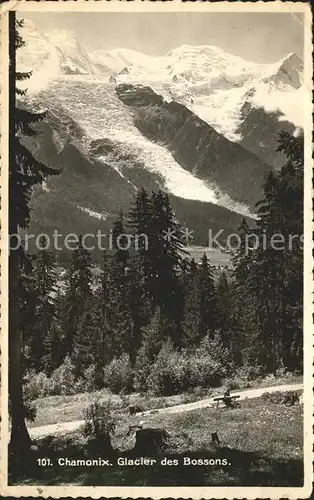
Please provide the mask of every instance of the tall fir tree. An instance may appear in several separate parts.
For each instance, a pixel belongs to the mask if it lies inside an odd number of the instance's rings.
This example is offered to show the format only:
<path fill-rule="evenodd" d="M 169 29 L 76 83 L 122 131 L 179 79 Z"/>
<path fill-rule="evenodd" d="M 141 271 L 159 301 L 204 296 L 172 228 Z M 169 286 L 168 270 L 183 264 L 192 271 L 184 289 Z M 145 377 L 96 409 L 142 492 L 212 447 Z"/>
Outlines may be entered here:
<path fill-rule="evenodd" d="M 65 357 L 64 344 L 66 320 L 65 318 L 66 314 L 65 307 L 66 307 L 64 294 L 58 286 L 57 289 L 54 300 L 54 320 L 48 332 L 48 334 L 44 341 L 44 352 L 43 363 L 44 369 L 48 376 L 50 376 L 54 370 L 60 366 Z"/>
<path fill-rule="evenodd" d="M 30 352 L 31 366 L 37 371 L 45 368 L 43 361 L 46 355 L 45 346 L 48 338 L 54 328 L 56 310 L 55 303 L 57 291 L 57 282 L 55 258 L 46 248 L 47 241 L 44 235 L 40 239 L 39 245 L 40 249 L 35 262 L 33 277 L 34 277 L 34 289 L 36 297 L 36 310 L 33 325 L 33 329 L 30 344 Z"/>
<path fill-rule="evenodd" d="M 115 260 L 118 265 L 120 265 L 121 269 L 126 266 L 126 264 L 129 258 L 128 240 L 127 239 L 123 213 L 124 212 L 120 211 L 117 218 L 114 222 L 112 232 L 112 245 L 115 252 Z"/>
<path fill-rule="evenodd" d="M 171 207 L 168 195 L 160 191 L 157 193 L 152 192 L 152 232 L 150 236 L 150 251 L 149 255 L 152 271 L 152 277 L 151 286 L 153 301 L 153 309 L 160 306 L 161 322 L 161 329 L 163 336 L 171 338 L 175 346 L 182 346 L 182 323 L 184 302 L 182 288 L 179 277 L 183 258 L 187 253 L 184 247 L 182 228 L 175 215 Z"/>
<path fill-rule="evenodd" d="M 72 253 L 72 260 L 67 272 L 68 282 L 68 288 L 65 299 L 66 303 L 66 328 L 64 342 L 64 350 L 66 355 L 71 355 L 73 354 L 80 318 L 84 311 L 88 300 L 92 298 L 92 267 L 90 254 L 84 246 L 82 241 L 82 237 L 80 235 L 77 247 Z"/>
<path fill-rule="evenodd" d="M 148 194 L 144 188 L 141 188 L 137 193 L 134 201 L 129 211 L 128 216 L 128 225 L 131 229 L 135 230 L 135 234 L 139 236 L 143 234 L 149 236 L 151 230 L 152 224 L 152 204 Z M 148 249 L 145 244 L 146 241 L 145 238 L 138 238 L 138 247 L 140 255 L 145 255 Z"/>
<path fill-rule="evenodd" d="M 72 354 L 71 355 L 71 359 L 74 365 L 76 378 L 84 377 L 84 370 L 91 366 L 94 368 L 94 383 L 98 384 L 99 389 L 103 384 L 103 360 L 103 349 L 101 325 L 101 318 L 99 314 L 99 303 L 95 297 L 92 296 L 85 301 L 83 309 L 77 320 Z"/>
<path fill-rule="evenodd" d="M 35 257 L 34 255 L 30 255 L 24 258 L 28 259 L 25 261 L 28 265 L 22 267 L 19 271 L 19 294 L 18 301 L 19 323 L 19 329 L 21 337 L 22 369 L 23 375 L 29 369 L 31 364 L 30 357 L 30 344 L 33 333 L 33 328 L 34 318 L 36 314 L 36 310 L 37 300 L 34 283 L 33 264 Z"/>
<path fill-rule="evenodd" d="M 268 372 L 276 373 L 278 367 L 283 366 L 291 370 L 302 367 L 302 319 L 303 309 L 302 296 L 303 284 L 302 279 L 303 253 L 301 236 L 303 228 L 303 137 L 293 137 L 286 133 L 280 134 L 278 150 L 284 152 L 287 158 L 286 163 L 278 173 L 270 172 L 265 181 L 263 199 L 257 204 L 258 214 L 257 227 L 254 231 L 259 237 L 258 247 L 238 256 L 235 263 L 236 297 L 238 304 L 242 303 L 242 323 L 246 325 L 248 331 L 253 329 L 244 317 L 245 313 L 251 320 L 256 322 L 254 339 L 255 351 L 251 341 L 250 354 Z M 248 236 L 250 231 L 243 226 L 243 232 Z"/>
<path fill-rule="evenodd" d="M 102 364 L 102 368 L 98 368 L 101 372 L 103 366 L 111 360 L 113 356 L 113 323 L 112 300 L 112 290 L 113 288 L 111 270 L 106 252 L 104 250 L 103 256 L 101 273 L 100 296 L 99 306 L 100 304 L 101 330 L 101 337 L 100 339 L 101 343 L 100 354 L 98 360 L 98 366 Z"/>
<path fill-rule="evenodd" d="M 25 45 L 18 31 L 23 25 L 22 20 L 16 20 L 16 13 L 12 10 L 9 14 L 9 147 L 9 233 L 12 242 L 21 229 L 26 228 L 30 220 L 30 200 L 33 187 L 41 183 L 50 175 L 56 174 L 56 171 L 38 162 L 25 146 L 23 137 L 36 135 L 33 125 L 40 120 L 45 116 L 30 112 L 16 104 L 16 94 L 21 96 L 26 93 L 18 88 L 15 82 L 21 82 L 29 77 L 31 73 L 21 73 L 16 70 L 16 50 Z M 9 393 L 12 419 L 11 430 L 10 449 L 22 456 L 30 452 L 30 439 L 24 420 L 25 414 L 23 401 L 22 378 L 22 353 L 19 304 L 20 290 L 20 273 L 25 264 L 24 252 L 20 249 L 11 251 L 9 261 L 9 375 Z"/>
<path fill-rule="evenodd" d="M 152 301 L 152 296 L 153 292 L 152 288 L 153 278 L 153 272 L 151 254 L 152 249 L 151 245 L 154 232 L 153 224 L 152 207 L 151 199 L 145 189 L 141 188 L 137 193 L 134 202 L 129 211 L 128 216 L 128 224 L 134 234 L 134 245 L 140 261 L 140 265 L 143 271 L 143 287 L 145 288 L 147 300 Z"/>
<path fill-rule="evenodd" d="M 264 348 L 260 333 L 261 332 L 259 315 L 256 296 L 252 291 L 254 287 L 255 269 L 256 264 L 252 255 L 252 250 L 249 250 L 247 246 L 250 242 L 254 243 L 254 233 L 256 235 L 257 227 L 250 229 L 245 218 L 243 218 L 238 229 L 238 235 L 240 239 L 240 245 L 233 259 L 232 287 L 233 299 L 233 309 L 235 321 L 240 335 L 239 342 L 241 346 L 242 358 L 243 364 L 257 365 L 261 366 L 265 364 L 266 357 Z"/>
<path fill-rule="evenodd" d="M 295 137 L 283 132 L 280 134 L 278 150 L 283 152 L 286 156 L 287 160 L 279 174 L 279 186 L 278 203 L 280 210 L 282 231 L 286 242 L 282 255 L 283 264 L 281 268 L 283 272 L 282 281 L 283 279 L 281 306 L 281 327 L 282 331 L 281 354 L 282 364 L 290 370 L 303 369 L 303 242 L 301 238 L 303 234 L 304 208 L 303 192 L 304 188 L 304 141 L 303 134 Z"/>
<path fill-rule="evenodd" d="M 128 334 L 126 341 L 127 345 L 127 353 L 129 353 L 131 365 L 134 365 L 136 360 L 136 356 L 142 342 L 142 329 L 147 324 L 149 317 L 149 303 L 147 299 L 147 294 L 144 285 L 144 272 L 141 266 L 142 261 L 138 257 L 134 257 L 130 262 L 127 271 L 124 292 L 126 312 L 126 316 L 129 317 L 130 323 L 129 328 L 126 330 Z"/>
<path fill-rule="evenodd" d="M 210 332 L 214 334 L 217 324 L 217 301 L 213 276 L 212 270 L 208 258 L 204 252 L 199 269 L 200 310 L 200 339 Z"/>
<path fill-rule="evenodd" d="M 194 259 L 189 262 L 188 259 L 184 259 L 182 266 L 182 273 L 181 277 L 183 290 L 184 300 L 183 323 L 182 322 L 183 332 L 182 341 L 183 347 L 190 348 L 195 346 L 198 342 L 200 338 L 200 304 L 201 300 L 200 298 L 199 275 L 199 271 Z"/>
<path fill-rule="evenodd" d="M 233 361 L 236 366 L 240 366 L 242 363 L 242 335 L 241 328 L 237 321 L 237 318 L 234 306 L 234 295 L 233 284 L 230 283 L 225 272 L 223 272 L 219 279 L 217 286 L 217 323 L 220 341 L 221 341 L 223 346 L 227 348 Z"/>

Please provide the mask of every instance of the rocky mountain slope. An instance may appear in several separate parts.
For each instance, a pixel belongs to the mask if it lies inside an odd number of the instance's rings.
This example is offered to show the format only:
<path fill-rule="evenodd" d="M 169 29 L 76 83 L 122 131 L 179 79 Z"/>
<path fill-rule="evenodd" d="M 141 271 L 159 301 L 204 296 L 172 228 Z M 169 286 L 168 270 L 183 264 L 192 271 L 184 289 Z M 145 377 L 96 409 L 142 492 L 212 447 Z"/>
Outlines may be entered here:
<path fill-rule="evenodd" d="M 241 131 L 241 127 L 246 117 L 245 112 L 249 107 L 259 110 L 261 125 L 269 113 L 276 115 L 278 121 L 284 128 L 287 122 L 294 126 L 303 127 L 302 97 L 303 93 L 303 63 L 296 54 L 291 53 L 277 62 L 270 64 L 263 64 L 247 61 L 213 46 L 194 46 L 184 45 L 170 51 L 163 56 L 149 56 L 131 49 L 96 50 L 88 54 L 70 32 L 58 31 L 42 34 L 31 21 L 26 20 L 22 34 L 28 45 L 18 52 L 18 61 L 21 68 L 33 71 L 32 81 L 27 84 L 30 91 L 36 90 L 42 81 L 41 86 L 61 75 L 85 75 L 95 79 L 100 78 L 110 80 L 113 84 L 125 83 L 140 84 L 149 86 L 168 101 L 173 100 L 183 104 L 214 128 L 232 141 L 240 141 L 245 138 Z M 277 129 L 272 120 L 265 129 L 264 138 L 270 138 Z"/>
<path fill-rule="evenodd" d="M 96 51 L 89 55 L 94 63 L 100 70 L 106 66 L 108 74 L 112 71 L 111 82 L 118 84 L 125 83 L 149 86 L 158 94 L 164 97 L 168 102 L 172 100 L 183 104 L 223 135 L 232 141 L 238 142 L 247 147 L 246 132 L 252 125 L 252 115 L 248 116 L 249 110 L 256 112 L 254 125 L 260 128 L 259 138 L 254 141 L 254 136 L 250 141 L 250 150 L 268 161 L 271 166 L 275 166 L 280 162 L 278 158 L 273 159 L 269 153 L 265 157 L 263 147 L 259 143 L 267 144 L 273 137 L 277 137 L 280 130 L 290 130 L 303 125 L 302 93 L 303 64 L 296 54 L 291 53 L 276 63 L 270 64 L 260 64 L 247 61 L 212 46 L 193 46 L 183 45 L 160 57 L 150 57 L 140 53 L 124 49 L 113 51 Z"/>
<path fill-rule="evenodd" d="M 62 173 L 33 192 L 33 228 L 37 230 L 60 229 L 64 232 L 96 231 L 100 227 L 108 228 L 120 209 L 127 210 L 137 189 L 143 185 L 148 190 L 163 188 L 169 192 L 179 220 L 197 233 L 195 243 L 206 243 L 207 229 L 223 228 L 230 232 L 236 229 L 243 215 L 251 215 L 254 203 L 259 197 L 264 174 L 270 167 L 279 167 L 283 160 L 275 151 L 276 136 L 281 129 L 295 130 L 301 123 L 302 109 L 294 105 L 302 94 L 302 62 L 293 54 L 273 65 L 264 65 L 248 62 L 214 47 L 204 46 L 196 47 L 182 46 L 161 57 L 151 57 L 128 49 L 100 50 L 89 54 L 69 32 L 42 33 L 28 20 L 21 34 L 27 44 L 17 52 L 18 71 L 33 71 L 31 78 L 25 82 L 28 91 L 24 106 L 47 112 L 44 122 L 38 125 L 41 134 L 26 143 L 37 158 L 50 165 L 62 167 Z"/>
<path fill-rule="evenodd" d="M 95 140 L 88 143 L 88 148 L 81 147 L 86 139 L 84 131 L 73 119 L 59 110 L 58 115 L 55 110 L 47 112 L 46 120 L 36 125 L 39 134 L 24 143 L 30 149 L 38 160 L 62 169 L 61 175 L 51 178 L 42 186 L 37 188 L 32 199 L 32 215 L 29 232 L 34 234 L 45 233 L 52 235 L 54 230 L 58 230 L 63 236 L 70 233 L 81 234 L 96 234 L 99 229 L 107 234 L 120 209 L 127 213 L 138 187 L 143 186 L 149 191 L 164 188 L 164 179 L 156 173 L 147 170 L 144 165 L 129 154 L 119 159 L 121 171 L 112 166 L 112 158 L 121 154 L 120 144 L 106 139 Z M 215 232 L 223 228 L 222 241 L 240 225 L 242 215 L 216 204 L 170 195 L 171 204 L 182 224 L 194 231 L 194 243 L 206 245 L 208 241 L 208 230 Z M 122 174 L 124 161 L 128 165 Z M 102 240 L 106 246 L 108 240 Z M 105 160 L 110 155 L 111 160 Z M 62 252 L 65 257 L 67 252 Z"/>
<path fill-rule="evenodd" d="M 269 171 L 269 166 L 261 161 L 258 157 L 248 151 L 238 144 L 229 140 L 204 121 L 182 104 L 172 101 L 168 103 L 148 87 L 123 84 L 116 87 L 117 96 L 133 111 L 135 124 L 143 135 L 160 144 L 164 144 L 178 163 L 198 178 L 203 179 L 220 188 L 221 192 L 229 195 L 231 199 L 245 203 L 253 208 L 261 195 L 261 188 L 265 174 Z"/>

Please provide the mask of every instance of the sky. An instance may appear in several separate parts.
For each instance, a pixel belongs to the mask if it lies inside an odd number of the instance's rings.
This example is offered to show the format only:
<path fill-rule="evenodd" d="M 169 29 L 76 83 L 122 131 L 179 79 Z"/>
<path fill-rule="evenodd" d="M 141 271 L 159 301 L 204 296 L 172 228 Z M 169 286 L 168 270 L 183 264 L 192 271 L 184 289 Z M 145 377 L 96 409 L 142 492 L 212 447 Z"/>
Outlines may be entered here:
<path fill-rule="evenodd" d="M 151 55 L 161 55 L 183 44 L 194 45 L 215 45 L 227 52 L 234 54 L 253 62 L 269 63 L 277 61 L 291 52 L 295 52 L 299 57 L 303 58 L 303 25 L 302 14 L 280 13 L 178 13 L 117 13 L 113 12 L 101 13 L 24 13 L 25 18 L 31 19 L 42 33 L 54 30 L 70 30 L 86 50 L 125 48 L 132 49 Z"/>

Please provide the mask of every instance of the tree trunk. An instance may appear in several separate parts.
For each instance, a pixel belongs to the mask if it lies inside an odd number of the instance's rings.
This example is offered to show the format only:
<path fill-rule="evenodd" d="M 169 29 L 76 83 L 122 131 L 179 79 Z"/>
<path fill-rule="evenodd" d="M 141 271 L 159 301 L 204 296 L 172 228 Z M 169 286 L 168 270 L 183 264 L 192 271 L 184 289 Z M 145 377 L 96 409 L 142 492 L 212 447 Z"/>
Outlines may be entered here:
<path fill-rule="evenodd" d="M 23 401 L 22 382 L 22 369 L 21 338 L 19 328 L 19 310 L 18 306 L 19 288 L 19 274 L 18 259 L 15 251 L 11 253 L 9 267 L 10 270 L 9 275 L 9 394 L 11 405 L 11 420 L 12 418 L 11 428 L 10 451 L 14 452 L 18 452 L 20 456 L 30 453 L 30 448 L 31 442 L 25 422 L 25 413 Z"/>
<path fill-rule="evenodd" d="M 25 458 L 30 451 L 31 441 L 26 427 L 22 388 L 22 356 L 21 352 L 22 348 L 22 344 L 20 331 L 18 299 L 19 299 L 19 273 L 18 250 L 11 252 L 9 260 L 9 370 L 9 395 L 11 406 L 11 437 L 9 447 L 12 452 L 17 452 L 19 456 Z M 15 29 L 15 11 L 9 12 L 9 54 L 10 60 L 9 83 L 9 161 L 10 171 L 15 168 L 15 153 L 14 149 L 15 129 L 16 84 L 15 38 L 16 34 Z M 10 235 L 17 234 L 18 230 L 16 222 L 10 216 L 9 221 L 9 229 Z M 12 209 L 8 211 L 12 216 Z"/>
<path fill-rule="evenodd" d="M 115 455 L 115 452 L 112 445 L 110 435 L 111 434 L 107 433 L 102 436 L 98 438 L 91 437 L 88 441 L 88 447 L 89 451 L 93 457 L 97 456 L 106 457 L 111 457 Z"/>
<path fill-rule="evenodd" d="M 136 441 L 134 451 L 137 455 L 142 456 L 153 456 L 161 450 L 168 445 L 167 438 L 169 438 L 169 434 L 165 429 L 159 428 L 147 428 L 136 431 Z"/>

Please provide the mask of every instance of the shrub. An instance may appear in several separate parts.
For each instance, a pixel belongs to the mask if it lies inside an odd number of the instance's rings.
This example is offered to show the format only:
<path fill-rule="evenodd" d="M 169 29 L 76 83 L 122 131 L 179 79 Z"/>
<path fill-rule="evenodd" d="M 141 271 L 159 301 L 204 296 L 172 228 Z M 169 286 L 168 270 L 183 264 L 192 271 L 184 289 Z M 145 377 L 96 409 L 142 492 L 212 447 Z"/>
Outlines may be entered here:
<path fill-rule="evenodd" d="M 104 385 L 109 388 L 112 392 L 117 394 L 121 392 L 130 393 L 133 389 L 134 373 L 131 366 L 129 357 L 125 354 L 119 358 L 115 358 L 105 367 L 104 372 Z"/>
<path fill-rule="evenodd" d="M 163 346 L 158 355 L 155 362 L 152 366 L 147 381 L 147 387 L 154 393 L 160 395 L 172 395 L 198 386 L 203 387 L 215 387 L 220 385 L 222 378 L 226 376 L 226 370 L 222 364 L 217 360 L 213 359 L 211 355 L 203 345 L 194 352 L 186 350 L 179 351 L 174 349 L 170 342 L 166 342 Z"/>
<path fill-rule="evenodd" d="M 282 366 L 281 366 L 277 369 L 276 374 L 276 375 L 278 378 L 282 378 L 292 376 L 292 374 L 288 372 L 286 367 Z"/>
<path fill-rule="evenodd" d="M 26 399 L 30 401 L 35 399 L 44 397 L 50 394 L 51 388 L 50 380 L 44 372 L 34 373 L 36 372 L 29 372 L 26 376 L 24 380 L 24 394 Z"/>
<path fill-rule="evenodd" d="M 182 387 L 186 385 L 184 380 L 187 373 L 186 360 L 179 352 L 174 349 L 170 341 L 167 341 L 162 347 L 157 357 L 155 362 L 152 366 L 147 382 L 148 389 L 152 391 L 153 393 L 163 395 L 170 395 L 178 393 L 182 388 Z"/>
<path fill-rule="evenodd" d="M 80 385 L 82 387 L 83 391 L 91 392 L 92 391 L 97 390 L 103 387 L 103 384 L 100 384 L 99 380 L 102 374 L 102 382 L 103 380 L 103 372 L 100 376 L 99 372 L 94 364 L 90 364 L 84 371 L 83 374 L 83 378 L 80 378 L 76 383 L 76 385 Z"/>
<path fill-rule="evenodd" d="M 207 335 L 201 342 L 200 347 L 201 351 L 205 351 L 212 361 L 215 362 L 215 366 L 220 368 L 219 369 L 220 374 L 226 376 L 234 374 L 235 368 L 232 354 L 224 344 L 222 343 L 220 334 L 216 333 L 213 337 L 211 335 Z"/>
<path fill-rule="evenodd" d="M 88 390 L 89 384 L 82 379 L 75 380 L 74 368 L 69 357 L 67 357 L 59 367 L 53 371 L 49 378 L 44 372 L 34 373 L 36 372 L 29 372 L 25 378 L 24 394 L 29 401 L 51 395 L 69 395 Z"/>
<path fill-rule="evenodd" d="M 256 366 L 246 364 L 237 369 L 235 376 L 235 378 L 241 379 L 245 379 L 249 381 L 251 381 L 262 378 L 264 376 L 264 372 L 263 367 L 258 365 Z"/>
<path fill-rule="evenodd" d="M 83 434 L 87 439 L 87 445 L 88 449 L 92 454 L 94 456 L 111 456 L 114 452 L 111 442 L 110 434 L 115 431 L 116 421 L 116 417 L 110 400 L 102 402 L 94 402 L 84 411 L 85 423 L 83 429 Z"/>
<path fill-rule="evenodd" d="M 224 366 L 219 361 L 212 358 L 208 352 L 202 347 L 189 356 L 189 384 L 193 386 L 199 385 L 203 387 L 216 387 L 220 385 L 222 380 L 226 375 L 226 370 Z"/>
<path fill-rule="evenodd" d="M 149 389 L 148 386 L 148 380 L 150 373 L 152 364 L 149 359 L 144 350 L 140 350 L 138 355 L 136 359 L 135 369 L 134 384 L 134 388 L 136 391 L 145 392 Z"/>
<path fill-rule="evenodd" d="M 205 387 L 203 387 L 199 385 L 196 385 L 198 386 L 188 388 L 188 393 L 185 398 L 184 401 L 189 402 L 207 397 L 213 392 L 209 390 Z"/>
<path fill-rule="evenodd" d="M 223 380 L 223 386 L 227 388 L 231 391 L 233 391 L 237 389 L 242 388 L 242 385 L 241 380 L 237 379 L 229 378 L 227 378 Z M 246 386 L 246 385 L 250 386 L 250 382 L 246 382 L 248 383 L 244 385 Z"/>
<path fill-rule="evenodd" d="M 109 399 L 101 402 L 97 401 L 90 404 L 84 411 L 85 425 L 84 423 L 83 432 L 84 436 L 90 439 L 95 440 L 101 440 L 108 437 L 108 435 L 114 431 L 116 424 L 116 417 L 114 412 L 112 403 Z"/>
<path fill-rule="evenodd" d="M 266 392 L 261 396 L 263 400 L 271 402 L 275 404 L 283 404 L 288 406 L 292 406 L 296 404 L 299 404 L 300 394 L 296 391 L 279 391 L 272 393 Z"/>
<path fill-rule="evenodd" d="M 56 369 L 52 373 L 50 378 L 51 388 L 51 394 L 56 395 L 69 395 L 74 394 L 80 390 L 80 386 L 75 379 L 74 370 L 74 366 L 71 361 L 69 357 L 67 356 L 62 364 Z"/>

